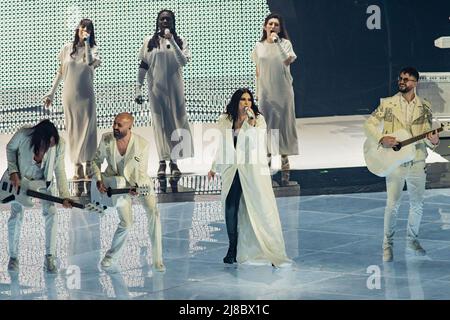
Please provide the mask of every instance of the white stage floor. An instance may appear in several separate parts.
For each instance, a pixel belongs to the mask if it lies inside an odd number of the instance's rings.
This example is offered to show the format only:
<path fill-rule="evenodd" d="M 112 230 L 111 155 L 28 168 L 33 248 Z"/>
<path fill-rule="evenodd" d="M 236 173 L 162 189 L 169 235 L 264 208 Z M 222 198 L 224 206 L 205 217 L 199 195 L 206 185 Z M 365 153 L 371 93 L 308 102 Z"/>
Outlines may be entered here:
<path fill-rule="evenodd" d="M 365 166 L 363 155 L 363 145 L 365 138 L 362 126 L 367 116 L 358 115 L 356 116 L 341 116 L 297 119 L 297 126 L 300 148 L 300 155 L 290 157 L 291 169 L 296 170 L 331 168 L 360 167 Z M 212 161 L 211 146 L 205 134 L 209 128 L 213 128 L 215 124 L 203 124 L 197 123 L 191 125 L 194 141 L 195 158 L 179 160 L 179 167 L 183 173 L 207 174 Z M 158 161 L 152 127 L 138 127 L 133 130 L 150 141 L 149 174 L 155 177 L 158 166 Z M 6 168 L 6 156 L 5 147 L 12 135 L 0 135 L 0 169 L 3 173 Z M 428 163 L 441 162 L 449 162 L 438 154 L 430 150 L 430 154 L 427 160 Z M 66 150 L 66 169 L 69 179 L 73 174 L 73 165 L 70 160 L 68 150 Z M 272 162 L 275 168 L 280 168 L 279 157 Z M 110 129 L 99 130 L 99 136 Z M 66 138 L 66 131 L 61 135 Z"/>
<path fill-rule="evenodd" d="M 403 198 L 398 219 L 394 250 L 394 263 L 382 263 L 383 216 L 386 196 L 384 192 L 374 193 L 277 198 L 287 253 L 294 263 L 291 267 L 275 269 L 270 265 L 223 265 L 222 260 L 227 250 L 227 236 L 220 201 L 204 201 L 159 204 L 162 219 L 163 255 L 167 269 L 165 274 L 152 270 L 151 246 L 147 230 L 147 219 L 140 204 L 133 207 L 135 223 L 130 230 L 128 240 L 119 263 L 108 272 L 99 269 L 99 263 L 109 246 L 119 220 L 114 210 L 102 216 L 74 210 L 58 209 L 59 222 L 57 254 L 60 271 L 56 276 L 43 273 L 44 239 L 44 221 L 40 208 L 26 209 L 20 242 L 20 273 L 8 272 L 7 235 L 8 206 L 0 206 L 0 300 L 45 299 L 84 299 L 89 300 L 110 299 L 188 300 L 295 299 L 363 299 L 450 299 L 450 206 L 448 202 L 449 189 L 426 190 L 426 195 L 420 240 L 429 255 L 416 258 L 405 251 L 408 198 Z"/>
<path fill-rule="evenodd" d="M 448 199 L 449 189 L 426 190 L 420 241 L 429 254 L 419 259 L 404 251 L 408 206 L 406 192 L 399 211 L 393 263 L 382 263 L 383 216 L 386 197 L 386 192 L 334 195 L 281 197 L 277 200 L 287 253 L 295 263 L 287 268 L 275 269 L 268 265 L 255 266 L 243 265 L 226 266 L 221 261 L 227 250 L 227 236 L 221 205 L 216 196 L 209 196 L 193 202 L 157 203 L 161 213 L 163 240 L 163 255 L 167 269 L 164 274 L 152 270 L 151 246 L 147 230 L 147 219 L 140 205 L 134 205 L 133 209 L 135 222 L 130 231 L 128 241 L 118 265 L 108 272 L 99 269 L 99 263 L 109 246 L 119 220 L 113 208 L 104 215 L 58 208 L 57 258 L 60 272 L 56 275 L 48 275 L 43 272 L 44 241 L 44 220 L 39 206 L 25 211 L 19 247 L 20 271 L 16 273 L 7 271 L 8 254 L 7 223 L 10 211 L 9 205 L 0 205 L 0 300 L 21 299 L 84 299 L 88 300 L 107 299 L 191 300 L 258 299 L 449 299 L 450 273 L 450 207 Z M 292 168 L 299 170 L 364 166 L 362 151 L 364 136 L 362 129 L 364 116 L 298 119 L 301 155 L 291 158 Z M 181 161 L 180 166 L 183 171 L 204 174 L 208 171 L 211 159 L 197 152 L 195 159 Z M 5 146 L 11 136 L 3 135 L 0 139 L 1 165 L 6 169 Z M 202 131 L 213 125 L 194 125 L 195 141 L 201 141 Z M 154 143 L 150 128 L 136 128 L 137 132 Z M 154 152 L 150 156 L 149 174 L 155 174 L 157 159 Z M 432 152 L 427 162 L 448 162 Z M 72 173 L 71 159 L 66 159 L 68 173 Z"/>

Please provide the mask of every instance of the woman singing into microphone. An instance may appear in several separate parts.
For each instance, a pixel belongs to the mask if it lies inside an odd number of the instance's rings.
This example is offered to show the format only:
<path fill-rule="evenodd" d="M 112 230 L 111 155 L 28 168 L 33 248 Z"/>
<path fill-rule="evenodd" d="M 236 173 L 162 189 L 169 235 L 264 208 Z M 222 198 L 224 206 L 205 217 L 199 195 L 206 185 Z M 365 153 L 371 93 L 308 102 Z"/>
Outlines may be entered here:
<path fill-rule="evenodd" d="M 190 61 L 191 53 L 187 42 L 176 33 L 175 16 L 171 10 L 163 10 L 158 13 L 156 24 L 156 29 L 153 35 L 145 38 L 139 53 L 140 64 L 138 72 L 135 101 L 141 105 L 142 101 L 142 87 L 145 76 L 147 76 L 148 94 L 152 116 L 152 125 L 155 137 L 159 161 L 158 177 L 166 176 L 166 161 L 170 161 L 169 165 L 171 174 L 179 177 L 181 173 L 175 160 L 193 156 L 193 142 L 185 106 L 184 85 L 182 74 L 182 68 Z"/>
<path fill-rule="evenodd" d="M 292 82 L 293 80 L 290 71 L 290 65 L 297 57 L 288 36 L 282 17 L 278 14 L 272 13 L 265 18 L 262 37 L 256 44 L 252 52 L 252 59 L 256 66 L 257 90 L 258 103 L 267 121 L 268 137 L 268 159 L 270 167 L 272 155 L 281 154 L 282 174 L 282 183 L 287 184 L 289 180 L 289 167 L 288 155 L 298 155 L 298 140 L 296 128 L 295 117 L 294 92 Z M 277 131 L 278 129 L 278 135 L 279 139 L 275 139 Z"/>
<path fill-rule="evenodd" d="M 62 48 L 59 54 L 60 66 L 55 77 L 51 90 L 44 98 L 44 103 L 47 107 L 51 105 L 54 99 L 55 93 L 61 81 L 64 80 L 64 85 L 62 95 L 62 104 L 64 108 L 65 120 L 65 124 L 67 132 L 71 158 L 75 163 L 75 170 L 74 179 L 83 179 L 85 176 L 84 168 L 82 163 L 86 162 L 86 175 L 89 175 L 90 171 L 91 162 L 94 158 L 97 147 L 97 137 L 96 106 L 93 82 L 94 74 L 94 69 L 100 65 L 100 60 L 95 39 L 94 26 L 92 21 L 88 19 L 82 19 L 76 29 L 73 42 L 65 44 Z"/>
<path fill-rule="evenodd" d="M 235 262 L 244 263 L 271 264 L 277 267 L 290 264 L 291 262 L 286 254 L 280 219 L 270 177 L 270 171 L 266 162 L 266 123 L 263 116 L 259 112 L 254 102 L 253 95 L 249 89 L 243 88 L 238 90 L 233 94 L 224 114 L 218 118 L 218 127 L 221 133 L 221 139 L 216 156 L 208 175 L 210 180 L 218 171 L 221 175 L 222 183 L 222 207 L 225 212 L 225 219 L 229 243 L 228 252 L 223 259 L 224 263 L 231 264 Z"/>

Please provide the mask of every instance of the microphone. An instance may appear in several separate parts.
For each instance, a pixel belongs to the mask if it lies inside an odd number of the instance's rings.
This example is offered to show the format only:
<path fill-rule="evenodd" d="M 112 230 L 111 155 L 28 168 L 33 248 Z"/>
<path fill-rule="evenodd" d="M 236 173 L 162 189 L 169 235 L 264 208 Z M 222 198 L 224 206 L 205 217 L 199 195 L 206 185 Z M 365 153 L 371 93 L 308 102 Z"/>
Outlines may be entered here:
<path fill-rule="evenodd" d="M 170 49 L 170 44 L 168 39 L 166 39 L 166 45 L 167 49 Z M 167 27 L 164 31 L 165 35 L 171 34 L 170 33 L 170 31 Z"/>
<path fill-rule="evenodd" d="M 84 42 L 87 42 L 89 39 L 90 35 L 89 34 L 83 38 Z"/>
<path fill-rule="evenodd" d="M 247 114 L 247 116 L 248 116 L 250 120 L 254 119 L 254 114 L 251 110 L 250 112 L 250 108 L 246 107 L 245 110 Z"/>
<path fill-rule="evenodd" d="M 272 32 L 272 36 L 273 34 L 272 39 L 274 43 L 276 43 L 280 40 L 279 39 L 278 35 L 274 32 Z"/>

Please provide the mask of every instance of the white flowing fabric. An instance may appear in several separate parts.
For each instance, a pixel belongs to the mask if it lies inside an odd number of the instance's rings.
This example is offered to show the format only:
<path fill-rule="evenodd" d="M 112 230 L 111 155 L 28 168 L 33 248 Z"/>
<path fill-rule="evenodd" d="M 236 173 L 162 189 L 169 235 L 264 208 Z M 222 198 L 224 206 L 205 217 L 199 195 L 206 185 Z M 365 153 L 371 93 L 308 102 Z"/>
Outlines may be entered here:
<path fill-rule="evenodd" d="M 152 113 L 152 126 L 154 131 L 159 160 L 172 160 L 192 157 L 194 153 L 192 137 L 190 130 L 185 104 L 184 85 L 182 74 L 182 67 L 190 60 L 191 56 L 190 50 L 187 42 L 182 39 L 183 45 L 181 50 L 172 38 L 168 47 L 165 43 L 170 41 L 160 37 L 160 48 L 155 48 L 149 52 L 147 46 L 151 37 L 146 37 L 142 46 L 139 52 L 139 59 L 145 62 L 149 67 L 147 74 L 148 92 L 150 105 Z"/>
<path fill-rule="evenodd" d="M 281 39 L 279 43 L 257 42 L 251 54 L 252 60 L 256 64 L 259 74 L 257 78 L 257 89 L 258 105 L 262 113 L 267 120 L 269 153 L 275 155 L 279 154 L 284 155 L 296 155 L 299 153 L 298 148 L 298 140 L 296 126 L 295 107 L 294 100 L 293 79 L 290 72 L 290 66 L 285 66 L 284 61 L 289 57 L 295 60 L 297 57 L 294 52 L 290 41 L 286 39 Z M 279 130 L 279 143 L 278 150 L 274 145 L 277 141 L 271 141 L 271 130 Z"/>
<path fill-rule="evenodd" d="M 285 253 L 285 246 L 278 211 L 272 186 L 271 176 L 266 160 L 266 125 L 263 115 L 258 115 L 255 128 L 245 122 L 239 132 L 235 150 L 232 133 L 232 121 L 228 120 L 227 115 L 221 115 L 218 121 L 218 125 L 221 135 L 219 146 L 211 170 L 221 174 L 222 182 L 222 210 L 225 211 L 225 201 L 237 170 L 238 171 L 242 189 L 242 196 L 240 202 L 238 216 L 238 236 L 237 259 L 238 263 L 272 263 L 278 267 L 291 262 Z"/>
<path fill-rule="evenodd" d="M 62 95 L 62 103 L 64 108 L 66 131 L 67 129 L 71 160 L 75 163 L 81 163 L 93 160 L 97 146 L 97 127 L 96 106 L 93 82 L 95 68 L 101 64 L 96 45 L 91 50 L 93 62 L 90 66 L 85 53 L 85 48 L 81 46 L 77 46 L 77 50 L 72 59 L 70 55 L 72 48 L 72 43 L 67 43 L 61 50 L 59 57 L 64 84 Z"/>

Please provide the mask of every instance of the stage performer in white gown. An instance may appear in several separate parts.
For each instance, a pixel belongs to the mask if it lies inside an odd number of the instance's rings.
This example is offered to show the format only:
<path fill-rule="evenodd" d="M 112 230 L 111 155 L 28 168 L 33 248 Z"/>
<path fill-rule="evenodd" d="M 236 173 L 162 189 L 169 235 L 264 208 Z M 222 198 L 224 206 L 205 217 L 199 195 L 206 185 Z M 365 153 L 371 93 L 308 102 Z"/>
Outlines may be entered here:
<path fill-rule="evenodd" d="M 267 263 L 278 267 L 291 263 L 286 254 L 279 214 L 272 186 L 270 172 L 266 159 L 267 146 L 266 141 L 266 124 L 264 118 L 254 103 L 253 94 L 247 89 L 238 89 L 232 96 L 224 114 L 219 117 L 218 124 L 222 139 L 219 144 L 215 160 L 208 175 L 211 179 L 217 172 L 221 174 L 222 184 L 222 206 L 225 212 L 225 217 L 229 242 L 229 249 L 224 259 L 225 263 L 231 264 L 235 262 L 244 263 Z"/>

